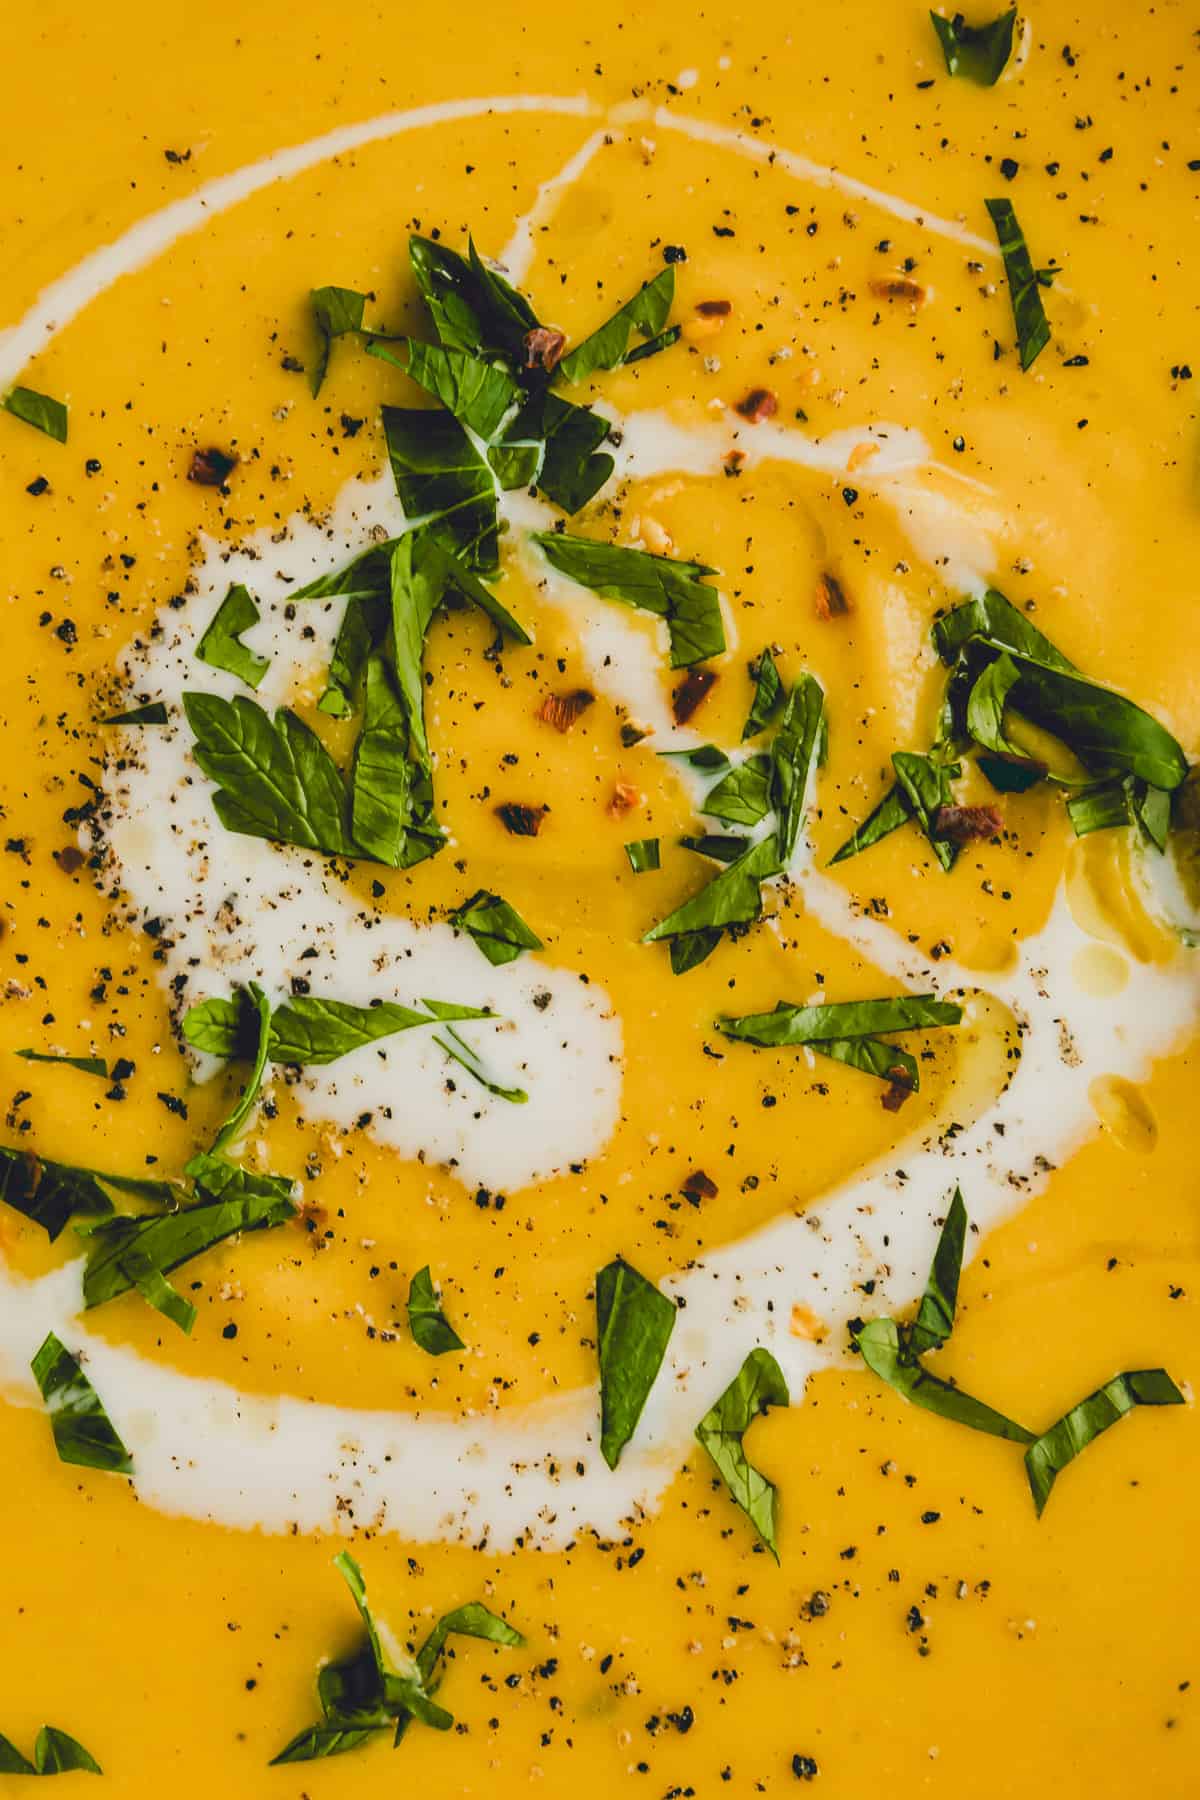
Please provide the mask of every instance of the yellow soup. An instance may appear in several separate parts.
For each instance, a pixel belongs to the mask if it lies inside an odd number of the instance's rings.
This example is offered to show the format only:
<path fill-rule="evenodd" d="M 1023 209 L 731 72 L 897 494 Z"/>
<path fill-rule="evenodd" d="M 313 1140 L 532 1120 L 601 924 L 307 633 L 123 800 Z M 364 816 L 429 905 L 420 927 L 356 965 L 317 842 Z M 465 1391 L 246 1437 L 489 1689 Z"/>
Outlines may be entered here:
<path fill-rule="evenodd" d="M 0 195 L 7 269 L 0 365 L 5 620 L 0 1173 L 0 1792 L 35 1774 L 98 1768 L 111 1794 L 335 1799 L 386 1781 L 448 1795 L 862 1795 L 1183 1797 L 1198 1781 L 1195 1121 L 1200 881 L 1197 460 L 1195 37 L 1177 4 L 935 20 L 919 4 L 502 13 L 467 0 L 451 15 L 115 7 L 12 12 Z"/>

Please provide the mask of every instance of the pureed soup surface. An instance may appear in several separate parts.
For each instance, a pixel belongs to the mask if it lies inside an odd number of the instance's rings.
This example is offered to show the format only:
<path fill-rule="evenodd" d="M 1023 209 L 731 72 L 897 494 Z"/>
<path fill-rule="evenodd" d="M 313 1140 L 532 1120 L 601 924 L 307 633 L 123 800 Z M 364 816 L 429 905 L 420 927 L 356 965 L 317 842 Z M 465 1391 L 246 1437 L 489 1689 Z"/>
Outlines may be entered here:
<path fill-rule="evenodd" d="M 4 563 L 3 1195 L 0 1213 L 1 1770 L 98 1763 L 113 1794 L 341 1796 L 385 1780 L 445 1793 L 864 1794 L 887 1782 L 936 1796 L 1190 1792 L 1199 1766 L 1196 1493 L 1196 798 L 1183 770 L 1197 745 L 1194 40 L 1178 6 L 1085 15 L 1045 0 L 1006 52 L 998 39 L 943 50 L 924 9 L 872 3 L 701 16 L 668 3 L 637 25 L 572 5 L 534 21 L 464 1 L 442 32 L 417 15 L 170 13 L 125 0 L 95 17 L 55 4 L 12 17 L 1 202 L 8 259 L 0 380 L 69 404 L 66 442 L 0 414 Z"/>

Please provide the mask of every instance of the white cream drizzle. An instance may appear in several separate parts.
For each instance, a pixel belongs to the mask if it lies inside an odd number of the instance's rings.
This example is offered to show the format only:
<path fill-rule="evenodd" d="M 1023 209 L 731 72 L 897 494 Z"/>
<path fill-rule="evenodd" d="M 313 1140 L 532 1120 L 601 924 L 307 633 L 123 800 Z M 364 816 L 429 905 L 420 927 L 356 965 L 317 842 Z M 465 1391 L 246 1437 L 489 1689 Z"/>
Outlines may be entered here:
<path fill-rule="evenodd" d="M 1135 1079 L 1198 1018 L 1200 992 L 1187 963 L 1144 967 L 1118 993 L 1088 994 L 1070 972 L 1087 939 L 1060 896 L 1046 928 L 1019 947 L 1015 970 L 984 985 L 1023 1025 L 1023 1056 L 1005 1094 L 962 1131 L 908 1141 L 799 1216 L 787 1215 L 666 1282 L 685 1307 L 634 1445 L 610 1473 L 595 1448 L 595 1393 L 588 1391 L 518 1412 L 467 1417 L 366 1412 L 285 1398 L 261 1399 L 151 1363 L 92 1335 L 80 1321 L 79 1263 L 29 1283 L 0 1268 L 0 1377 L 14 1400 L 36 1400 L 27 1362 L 48 1328 L 82 1351 L 115 1425 L 134 1453 L 139 1496 L 161 1510 L 247 1529 L 390 1528 L 410 1538 L 562 1546 L 584 1529 L 613 1533 L 636 1507 L 652 1507 L 672 1479 L 699 1416 L 757 1343 L 776 1353 L 797 1402 L 809 1373 L 839 1360 L 843 1323 L 861 1304 L 855 1285 L 871 1277 L 879 1311 L 905 1306 L 919 1292 L 950 1189 L 960 1181 L 981 1234 L 1013 1211 L 1095 1126 L 1087 1089 L 1100 1073 Z M 312 1116 L 342 1122 L 374 1108 L 373 1130 L 405 1156 L 456 1157 L 463 1177 L 513 1183 L 590 1152 L 607 1138 L 619 1099 L 620 1029 L 602 998 L 531 957 L 496 971 L 446 929 L 365 915 L 304 856 L 215 830 L 207 785 L 190 766 L 182 731 L 156 733 L 156 756 L 117 784 L 109 841 L 133 906 L 164 917 L 176 939 L 164 977 L 195 953 L 213 992 L 254 976 L 281 998 L 296 971 L 341 997 L 487 999 L 509 1024 L 475 1028 L 478 1043 L 531 1091 L 529 1109 L 511 1109 L 474 1091 L 448 1105 L 442 1061 L 418 1032 L 305 1077 L 300 1102 Z M 587 100 L 498 98 L 424 108 L 347 128 L 223 178 L 140 224 L 56 283 L 0 342 L 0 382 L 12 379 L 35 350 L 105 287 L 252 192 L 357 145 L 447 120 L 503 111 L 589 113 Z M 136 688 L 174 701 L 196 672 L 189 652 L 228 581 L 244 577 L 265 611 L 251 641 L 275 659 L 259 698 L 285 701 L 297 676 L 294 631 L 281 616 L 289 584 L 337 563 L 374 523 L 394 531 L 397 505 L 382 484 L 350 484 L 328 534 L 298 519 L 286 544 L 209 555 L 185 613 L 164 612 L 164 637 L 136 658 Z M 801 857 L 794 872 L 806 910 L 901 982 L 942 992 L 979 986 L 977 977 L 945 961 L 929 968 L 884 924 L 860 916 L 846 892 Z M 596 680 L 637 713 L 663 706 L 650 641 L 616 606 L 564 591 L 555 578 L 544 591 L 577 615 Z M 756 462 L 774 457 L 836 472 L 864 436 L 881 446 L 866 476 L 884 486 L 929 463 L 919 435 L 884 425 L 814 443 L 771 425 L 739 440 Z M 621 474 L 713 473 L 730 440 L 720 425 L 683 435 L 661 414 L 623 420 Z M 774 157 L 795 178 L 838 189 L 993 255 L 994 246 L 850 178 L 777 149 Z M 505 254 L 518 279 L 556 198 L 598 147 L 594 134 L 540 196 Z M 653 123 L 764 160 L 772 146 L 659 109 Z M 321 665 L 337 619 L 315 604 L 302 669 Z M 834 1328 L 822 1346 L 789 1334 L 791 1306 L 807 1304 Z M 214 908 L 231 892 L 246 923 L 214 935 Z M 232 694 L 238 684 L 206 668 L 203 686 Z M 539 523 L 509 496 L 512 524 Z M 404 1116 L 382 1121 L 380 1111 L 399 1094 Z M 220 851 L 219 867 L 196 846 L 204 838 Z M 312 941 L 321 947 L 316 963 L 296 959 Z M 542 1012 L 531 997 L 548 989 L 553 1003 Z M 976 584 L 987 555 L 962 572 Z"/>

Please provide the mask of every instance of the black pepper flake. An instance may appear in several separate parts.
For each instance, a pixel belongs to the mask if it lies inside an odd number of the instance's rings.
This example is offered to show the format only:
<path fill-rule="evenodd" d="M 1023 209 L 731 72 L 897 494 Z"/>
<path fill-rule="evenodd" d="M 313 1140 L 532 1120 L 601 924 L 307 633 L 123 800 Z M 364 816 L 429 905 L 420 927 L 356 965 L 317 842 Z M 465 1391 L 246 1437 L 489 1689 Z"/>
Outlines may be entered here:
<path fill-rule="evenodd" d="M 44 476 L 38 475 L 26 488 L 26 492 L 34 497 L 39 497 L 49 489 L 49 482 Z"/>
<path fill-rule="evenodd" d="M 796 1779 L 810 1782 L 816 1778 L 819 1773 L 819 1765 L 813 1757 L 801 1753 L 793 1754 L 791 1766 L 792 1772 Z"/>
<path fill-rule="evenodd" d="M 1006 157 L 1002 159 L 999 165 L 1000 172 L 1006 180 L 1012 181 L 1017 175 L 1019 168 L 1018 162 L 1014 159 Z"/>
<path fill-rule="evenodd" d="M 666 264 L 677 264 L 687 261 L 687 252 L 683 246 L 667 244 L 663 246 L 663 259 Z"/>
<path fill-rule="evenodd" d="M 231 1340 L 236 1338 L 238 1334 L 238 1328 L 237 1324 L 233 1322 L 229 1322 L 222 1328 L 222 1337 L 227 1340 Z"/>
<path fill-rule="evenodd" d="M 843 501 L 848 507 L 852 507 L 857 501 L 859 496 L 858 490 L 852 487 L 846 486 L 841 489 Z"/>

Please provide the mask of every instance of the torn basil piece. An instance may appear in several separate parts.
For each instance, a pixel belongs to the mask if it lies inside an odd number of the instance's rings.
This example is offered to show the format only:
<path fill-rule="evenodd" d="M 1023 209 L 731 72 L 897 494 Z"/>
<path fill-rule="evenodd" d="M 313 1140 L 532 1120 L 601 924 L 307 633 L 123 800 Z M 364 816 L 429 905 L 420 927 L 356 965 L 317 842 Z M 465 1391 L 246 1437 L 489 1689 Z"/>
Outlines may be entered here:
<path fill-rule="evenodd" d="M 1158 1368 L 1120 1373 L 1076 1405 L 1045 1432 L 1030 1443 L 1025 1456 L 1025 1466 L 1037 1514 L 1040 1518 L 1059 1474 L 1089 1445 L 1136 1406 L 1158 1406 L 1183 1404 L 1184 1397 L 1164 1369 Z"/>
<path fill-rule="evenodd" d="M 490 441 L 519 400 L 522 390 L 502 366 L 454 348 L 431 346 L 414 339 L 404 339 L 404 353 L 398 355 L 379 340 L 366 343 L 367 353 L 400 368 L 479 438 Z"/>
<path fill-rule="evenodd" d="M 595 1286 L 601 1401 L 601 1451 L 610 1469 L 616 1468 L 623 1449 L 633 1435 L 662 1364 L 675 1323 L 677 1309 L 671 1300 L 623 1259 L 617 1258 L 598 1273 Z"/>
<path fill-rule="evenodd" d="M 53 1243 L 73 1216 L 106 1217 L 114 1212 L 110 1190 L 164 1206 L 176 1205 L 179 1191 L 169 1182 L 122 1177 L 43 1159 L 31 1151 L 0 1148 L 0 1200 L 43 1229 Z"/>
<path fill-rule="evenodd" d="M 477 1082 L 496 1097 L 514 1104 L 525 1104 L 528 1100 L 528 1093 L 519 1086 L 505 1086 L 493 1080 L 487 1073 L 479 1055 L 451 1025 L 447 1024 L 444 1036 L 434 1033 L 434 1040 L 449 1058 L 467 1072 Z M 426 1005 L 436 1011 L 439 1003 L 426 1000 Z M 458 1015 L 450 1013 L 450 1017 Z"/>
<path fill-rule="evenodd" d="M 789 695 L 771 749 L 772 776 L 771 801 L 777 816 L 776 832 L 780 859 L 786 866 L 790 861 L 795 849 L 814 766 L 824 761 L 826 736 L 823 689 L 813 676 L 805 673 L 798 678 Z"/>
<path fill-rule="evenodd" d="M 65 1463 L 121 1474 L 131 1474 L 133 1466 L 131 1455 L 113 1426 L 96 1391 L 76 1358 L 51 1331 L 32 1358 L 31 1369 L 47 1407 L 58 1457 Z"/>
<path fill-rule="evenodd" d="M 198 660 L 238 677 L 252 689 L 258 689 L 270 665 L 270 659 L 259 655 L 240 642 L 240 634 L 259 622 L 260 612 L 248 591 L 241 583 L 230 586 L 216 613 L 201 637 L 195 651 Z"/>
<path fill-rule="evenodd" d="M 727 926 L 752 923 L 762 915 L 761 882 L 782 872 L 776 840 L 773 834 L 755 844 L 684 903 L 645 934 L 643 942 L 672 940 L 672 967 L 677 974 L 696 966 L 711 954 Z"/>
<path fill-rule="evenodd" d="M 427 1265 L 412 1277 L 407 1302 L 407 1315 L 411 1333 L 418 1346 L 429 1355 L 440 1356 L 466 1347 L 447 1319 L 434 1287 L 430 1269 Z"/>
<path fill-rule="evenodd" d="M 614 370 L 624 361 L 636 359 L 638 354 L 629 355 L 630 341 L 635 330 L 645 339 L 653 340 L 663 332 L 674 297 L 675 269 L 668 265 L 600 327 L 560 360 L 556 372 L 568 383 L 575 384 L 600 371 Z M 640 347 L 643 355 L 650 348 L 649 343 Z"/>
<path fill-rule="evenodd" d="M 778 1495 L 776 1485 L 749 1462 L 744 1446 L 744 1436 L 756 1418 L 772 1405 L 788 1406 L 791 1399 L 780 1367 L 771 1353 L 760 1347 L 750 1352 L 736 1377 L 696 1427 L 695 1435 L 715 1465 L 737 1505 L 745 1512 L 758 1534 L 778 1563 L 776 1506 Z"/>
<path fill-rule="evenodd" d="M 321 741 L 296 714 L 283 708 L 272 717 L 244 695 L 228 701 L 208 693 L 187 690 L 183 697 L 185 713 L 194 738 L 193 752 L 203 772 L 218 784 L 212 803 L 222 824 L 229 830 L 349 858 L 363 855 L 350 834 L 346 793 L 340 773 Z"/>
<path fill-rule="evenodd" d="M 840 1002 L 803 1006 L 780 1001 L 772 1012 L 717 1019 L 717 1029 L 726 1037 L 762 1048 L 804 1046 L 895 1085 L 914 1091 L 920 1086 L 917 1061 L 900 1047 L 881 1041 L 878 1034 L 956 1025 L 961 1021 L 962 1010 L 957 1004 L 939 1001 L 929 994 L 874 1001 Z"/>
<path fill-rule="evenodd" d="M 94 1057 L 79 1057 L 41 1052 L 26 1048 L 14 1050 L 15 1055 L 27 1061 L 40 1064 L 65 1066 L 104 1080 L 109 1079 L 109 1070 L 107 1062 L 103 1059 Z"/>
<path fill-rule="evenodd" d="M 758 754 L 731 769 L 705 796 L 700 809 L 706 816 L 717 818 L 727 823 L 752 826 L 760 822 L 771 808 L 774 765 L 771 756 Z"/>
<path fill-rule="evenodd" d="M 410 1029 L 451 1021 L 492 1018 L 487 1009 L 424 1001 L 424 1010 L 389 1001 L 366 1007 L 316 996 L 294 996 L 271 1012 L 267 1050 L 270 1062 L 300 1066 L 328 1064 L 355 1050 Z M 194 1005 L 184 1016 L 182 1027 L 185 1039 L 194 1049 L 229 1060 L 255 1058 L 259 1041 L 254 1007 L 248 1005 L 244 994 L 235 999 L 215 998 Z"/>
<path fill-rule="evenodd" d="M 754 673 L 755 686 L 751 705 L 741 735 L 743 741 L 760 733 L 784 706 L 784 689 L 770 648 L 761 651 Z"/>
<path fill-rule="evenodd" d="M 29 388 L 19 385 L 12 388 L 0 401 L 0 405 L 13 416 L 60 443 L 66 443 L 68 434 L 68 414 L 66 404 Z"/>
<path fill-rule="evenodd" d="M 864 821 L 858 826 L 830 859 L 830 867 L 866 850 L 911 820 L 913 816 L 913 809 L 905 789 L 897 782 L 884 796 Z"/>
<path fill-rule="evenodd" d="M 930 11 L 930 19 L 943 53 L 948 74 L 955 77 L 960 76 L 979 85 L 992 86 L 998 81 L 1012 55 L 1015 28 L 1018 14 L 1015 6 L 986 24 L 975 26 L 968 24 L 960 12 L 948 18 L 936 12 Z"/>
<path fill-rule="evenodd" d="M 1011 201 L 998 198 L 984 200 L 997 236 L 1008 284 L 1022 372 L 1028 370 L 1049 341 L 1050 331 L 1041 296 L 1042 281 L 1035 269 Z"/>
<path fill-rule="evenodd" d="M 947 764 L 932 753 L 896 752 L 892 756 L 893 769 L 912 816 L 916 817 L 942 869 L 949 871 L 957 857 L 957 845 L 937 836 L 936 823 L 940 809 L 952 803 L 951 781 L 961 775 L 961 764 Z"/>
<path fill-rule="evenodd" d="M 657 836 L 625 843 L 624 850 L 631 869 L 634 874 L 657 871 L 661 867 L 660 842 Z"/>
<path fill-rule="evenodd" d="M 319 394 L 327 373 L 333 340 L 338 336 L 361 331 L 366 296 L 358 291 L 338 286 L 326 286 L 309 291 L 313 317 L 320 340 L 318 355 L 310 373 L 310 388 L 314 398 Z"/>
<path fill-rule="evenodd" d="M 412 411 L 385 405 L 382 416 L 393 479 L 407 519 L 420 522 L 421 532 L 461 557 L 469 571 L 486 575 L 498 572 L 498 521 L 495 483 L 489 466 L 458 420 L 452 414 L 425 409 Z"/>
<path fill-rule="evenodd" d="M 448 916 L 452 924 L 469 935 L 489 962 L 495 966 L 509 963 L 521 955 L 523 951 L 543 949 L 543 943 L 508 902 L 498 895 L 480 888 Z"/>
<path fill-rule="evenodd" d="M 917 1356 L 941 1348 L 951 1335 L 956 1315 L 957 1299 L 968 1221 L 961 1190 L 956 1186 L 951 1204 L 941 1230 L 917 1316 L 910 1330 L 910 1342 Z"/>
<path fill-rule="evenodd" d="M 107 716 L 98 721 L 101 725 L 116 726 L 141 726 L 166 724 L 168 720 L 167 706 L 162 702 L 150 702 L 127 711 Z"/>
<path fill-rule="evenodd" d="M 670 640 L 672 668 L 688 666 L 722 653 L 726 646 L 718 592 L 701 579 L 716 572 L 709 566 L 657 555 L 617 545 L 555 532 L 534 533 L 530 540 L 540 546 L 548 561 L 560 574 L 602 595 L 665 619 Z"/>

